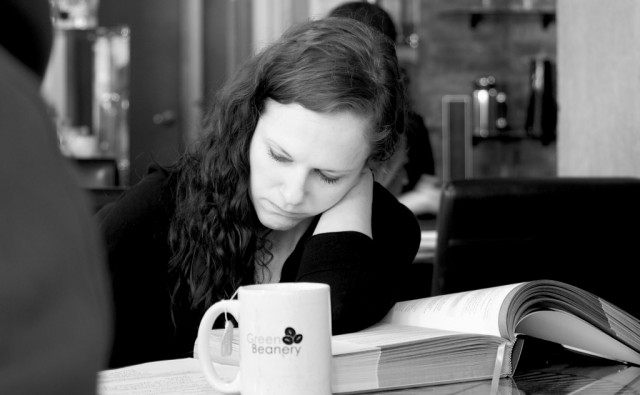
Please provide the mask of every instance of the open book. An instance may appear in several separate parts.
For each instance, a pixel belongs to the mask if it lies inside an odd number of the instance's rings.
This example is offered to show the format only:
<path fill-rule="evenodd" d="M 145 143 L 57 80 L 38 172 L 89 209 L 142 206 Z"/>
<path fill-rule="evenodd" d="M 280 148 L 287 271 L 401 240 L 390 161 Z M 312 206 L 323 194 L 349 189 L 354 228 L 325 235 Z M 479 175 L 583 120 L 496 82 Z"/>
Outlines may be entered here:
<path fill-rule="evenodd" d="M 482 385 L 491 388 L 491 393 L 509 393 L 519 356 L 527 353 L 527 339 L 532 337 L 564 345 L 568 349 L 640 367 L 640 321 L 618 308 L 590 293 L 570 285 L 550 280 L 539 280 L 528 282 L 401 302 L 397 303 L 379 323 L 362 331 L 336 336 L 332 338 L 333 358 L 332 387 L 334 393 L 351 393 L 440 384 L 449 384 L 438 388 L 467 385 Z M 147 386 L 158 380 L 164 380 L 163 388 L 167 388 L 168 375 L 157 370 L 172 369 L 174 364 L 186 364 L 190 375 L 210 393 L 195 359 L 154 362 L 148 369 L 157 373 L 147 378 L 135 376 L 140 385 Z M 239 351 L 237 341 L 233 341 L 230 355 L 221 355 L 222 331 L 213 330 L 210 340 L 210 352 L 219 369 L 232 375 L 237 368 Z M 102 374 L 100 395 L 121 394 L 115 390 L 119 385 L 118 376 L 130 376 L 144 365 L 139 365 L 120 371 L 107 371 Z"/>
<path fill-rule="evenodd" d="M 333 393 L 346 393 L 481 380 L 495 380 L 510 377 L 514 374 L 521 351 L 526 353 L 526 336 L 561 344 L 570 349 L 621 362 L 640 366 L 640 321 L 613 305 L 588 292 L 567 284 L 550 280 L 539 280 L 400 302 L 393 307 L 380 323 L 361 331 L 333 337 Z M 224 364 L 237 364 L 238 356 L 237 342 L 233 342 L 232 355 L 221 356 L 222 332 L 214 329 L 209 343 L 213 361 Z"/>

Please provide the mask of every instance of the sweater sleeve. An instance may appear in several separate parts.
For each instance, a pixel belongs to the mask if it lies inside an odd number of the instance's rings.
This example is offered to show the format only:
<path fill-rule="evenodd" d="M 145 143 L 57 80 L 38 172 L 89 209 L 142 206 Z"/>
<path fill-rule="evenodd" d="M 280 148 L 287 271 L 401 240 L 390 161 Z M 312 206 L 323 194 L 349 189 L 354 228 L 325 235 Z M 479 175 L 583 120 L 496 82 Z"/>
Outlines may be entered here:
<path fill-rule="evenodd" d="M 167 289 L 167 265 L 170 254 L 167 238 L 171 206 L 170 188 L 164 173 L 159 170 L 148 175 L 139 183 L 128 190 L 116 201 L 104 207 L 97 213 L 106 245 L 110 276 L 114 293 L 113 297 L 115 309 L 115 330 L 109 364 L 111 368 L 154 360 L 175 358 L 178 352 L 173 348 L 176 344 L 170 313 L 170 301 Z"/>
<path fill-rule="evenodd" d="M 352 231 L 328 233 L 315 235 L 307 240 L 302 255 L 296 281 L 328 283 L 331 288 L 332 320 L 333 333 L 338 334 L 360 330 L 379 321 L 396 301 L 396 290 L 401 282 L 400 273 L 406 272 L 406 266 L 412 264 L 420 244 L 420 227 L 414 215 L 379 184 L 375 184 L 373 208 L 373 239 L 361 233 Z"/>

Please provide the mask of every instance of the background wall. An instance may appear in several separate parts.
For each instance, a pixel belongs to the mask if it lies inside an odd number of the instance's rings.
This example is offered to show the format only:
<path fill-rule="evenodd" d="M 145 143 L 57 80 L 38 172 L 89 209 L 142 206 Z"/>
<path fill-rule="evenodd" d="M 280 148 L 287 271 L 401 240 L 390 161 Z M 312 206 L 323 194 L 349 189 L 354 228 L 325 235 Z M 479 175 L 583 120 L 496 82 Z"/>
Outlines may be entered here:
<path fill-rule="evenodd" d="M 640 98 L 640 52 L 637 47 L 640 36 L 640 3 L 636 0 L 561 0 L 558 4 L 558 75 L 563 84 L 559 86 L 559 98 L 562 105 L 559 122 L 562 132 L 558 139 L 558 175 L 630 176 L 640 177 Z"/>
<path fill-rule="evenodd" d="M 164 0 L 137 0 L 133 6 L 124 0 L 101 0 L 99 21 L 102 26 L 126 25 L 131 26 L 131 96 L 130 119 L 132 174 L 131 183 L 135 183 L 146 171 L 147 166 L 155 161 L 169 164 L 196 135 L 202 108 L 210 96 L 246 58 L 272 37 L 277 37 L 291 22 L 324 16 L 328 10 L 344 1 L 334 0 Z M 555 0 L 380 0 L 382 6 L 391 10 L 393 15 L 406 4 L 411 11 L 402 15 L 410 18 L 419 40 L 416 48 L 407 52 L 405 47 L 398 48 L 412 83 L 409 88 L 417 111 L 424 117 L 429 128 L 438 171 L 441 175 L 442 137 L 442 95 L 471 95 L 476 77 L 490 74 L 496 76 L 500 89 L 507 93 L 508 119 L 514 133 L 522 133 L 529 90 L 530 63 L 534 56 L 542 54 L 555 60 L 557 24 L 551 23 L 545 28 L 536 14 L 500 13 L 487 16 L 474 27 L 470 26 L 472 11 L 485 4 L 500 10 L 522 7 L 524 1 L 534 8 L 555 7 Z M 556 144 L 545 146 L 534 140 L 486 141 L 473 146 L 473 176 L 552 176 L 556 174 Z M 259 11 L 264 9 L 281 16 L 277 18 L 267 18 Z M 406 26 L 406 20 L 397 20 L 395 24 Z"/>
<path fill-rule="evenodd" d="M 448 94 L 472 95 L 473 82 L 478 76 L 494 75 L 499 86 L 507 95 L 508 120 L 514 134 L 521 134 L 524 126 L 529 95 L 530 62 L 536 55 L 544 55 L 555 61 L 556 57 L 556 23 L 551 23 L 545 29 L 538 14 L 498 13 L 484 17 L 473 29 L 470 25 L 472 12 L 482 5 L 480 0 L 430 0 L 421 2 L 421 21 L 418 32 L 420 37 L 417 62 L 406 66 L 412 79 L 411 90 L 416 109 L 426 118 L 437 160 L 441 155 L 442 126 L 442 96 Z M 474 176 L 552 176 L 556 174 L 556 150 L 555 143 L 544 147 L 539 141 L 522 140 L 514 142 L 483 142 L 474 146 Z M 497 9 L 522 8 L 522 2 L 518 0 L 491 0 L 491 5 Z M 555 7 L 555 0 L 537 0 L 530 3 L 534 9 L 546 9 Z"/>
<path fill-rule="evenodd" d="M 535 140 L 481 142 L 473 147 L 475 176 L 509 175 L 524 176 L 583 175 L 640 175 L 640 145 L 638 99 L 640 88 L 640 55 L 636 49 L 640 31 L 640 4 L 635 0 L 552 0 L 378 0 L 382 5 L 392 9 L 403 3 L 419 3 L 419 13 L 408 13 L 418 22 L 414 27 L 419 38 L 418 47 L 402 58 L 411 80 L 410 90 L 417 110 L 427 120 L 438 168 L 441 173 L 442 113 L 442 95 L 471 95 L 474 79 L 483 75 L 495 75 L 501 89 L 507 93 L 508 119 L 513 131 L 522 132 L 529 91 L 530 61 L 537 55 L 543 54 L 557 61 L 558 101 L 560 105 L 557 143 L 546 146 Z M 101 0 L 99 25 L 109 27 L 125 24 L 131 28 L 130 140 L 133 184 L 144 174 L 149 163 L 156 161 L 168 163 L 195 137 L 204 100 L 256 49 L 265 31 L 278 35 L 290 22 L 323 15 L 342 0 L 139 0 L 130 4 L 123 0 Z M 484 4 L 499 9 L 521 8 L 526 3 L 534 9 L 557 8 L 556 22 L 544 27 L 537 15 L 499 12 L 485 17 L 475 27 L 471 26 L 471 14 Z M 260 19 L 253 8 L 268 6 L 289 16 L 277 19 Z"/>

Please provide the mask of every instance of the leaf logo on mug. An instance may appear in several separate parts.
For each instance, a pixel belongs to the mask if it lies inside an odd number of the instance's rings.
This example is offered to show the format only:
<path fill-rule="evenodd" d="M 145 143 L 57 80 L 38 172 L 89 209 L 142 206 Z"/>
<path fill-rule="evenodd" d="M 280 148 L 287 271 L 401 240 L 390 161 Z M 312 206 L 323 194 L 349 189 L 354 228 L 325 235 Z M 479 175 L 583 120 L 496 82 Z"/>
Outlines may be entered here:
<path fill-rule="evenodd" d="M 296 333 L 295 329 L 291 327 L 287 327 L 285 330 L 285 335 L 282 340 L 286 345 L 298 344 L 301 342 L 303 338 L 302 334 L 296 334 Z"/>

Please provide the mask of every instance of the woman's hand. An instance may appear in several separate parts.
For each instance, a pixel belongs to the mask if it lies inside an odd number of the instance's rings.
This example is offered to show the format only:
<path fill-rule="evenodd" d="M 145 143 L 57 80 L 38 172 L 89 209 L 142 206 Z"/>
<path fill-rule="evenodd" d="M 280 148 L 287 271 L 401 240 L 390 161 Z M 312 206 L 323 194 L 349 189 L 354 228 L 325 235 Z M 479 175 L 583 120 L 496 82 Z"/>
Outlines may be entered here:
<path fill-rule="evenodd" d="M 344 231 L 358 231 L 372 238 L 372 228 L 371 224 L 373 192 L 373 174 L 369 168 L 365 168 L 360 175 L 359 180 L 338 203 L 323 213 L 313 234 Z"/>

